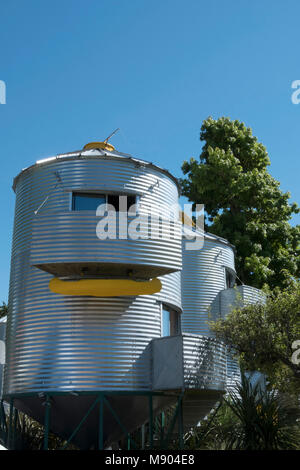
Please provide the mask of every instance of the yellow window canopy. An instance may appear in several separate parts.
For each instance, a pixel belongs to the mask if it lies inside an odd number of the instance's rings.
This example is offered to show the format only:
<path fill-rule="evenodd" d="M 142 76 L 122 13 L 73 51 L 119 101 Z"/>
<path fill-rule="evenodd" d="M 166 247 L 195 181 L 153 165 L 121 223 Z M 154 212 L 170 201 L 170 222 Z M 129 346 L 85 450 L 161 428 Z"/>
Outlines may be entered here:
<path fill-rule="evenodd" d="M 147 281 L 137 281 L 125 279 L 83 279 L 71 281 L 67 281 L 56 278 L 52 278 L 49 283 L 49 289 L 54 293 L 63 295 L 80 296 L 109 297 L 127 296 L 148 295 L 154 294 L 160 291 L 162 287 L 161 281 L 157 278 Z"/>

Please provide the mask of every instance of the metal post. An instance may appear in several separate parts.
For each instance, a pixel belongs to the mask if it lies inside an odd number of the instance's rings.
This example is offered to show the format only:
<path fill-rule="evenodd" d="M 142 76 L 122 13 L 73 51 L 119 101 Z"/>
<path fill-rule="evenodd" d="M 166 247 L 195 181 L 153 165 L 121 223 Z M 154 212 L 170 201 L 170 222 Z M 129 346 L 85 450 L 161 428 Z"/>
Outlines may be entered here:
<path fill-rule="evenodd" d="M 47 395 L 46 394 L 45 411 L 44 430 L 44 441 L 43 448 L 44 450 L 48 450 L 49 433 L 50 423 L 50 418 L 51 404 L 50 397 Z"/>
<path fill-rule="evenodd" d="M 174 413 L 173 417 L 168 429 L 166 437 L 164 443 L 164 447 L 162 448 L 166 449 L 168 448 L 169 438 L 171 437 L 175 424 L 178 419 L 178 415 L 180 408 L 183 396 L 183 392 L 178 398 L 177 404 Z M 179 420 L 178 422 L 178 428 L 179 426 Z"/>
<path fill-rule="evenodd" d="M 101 393 L 100 397 L 99 408 L 99 431 L 98 444 L 98 448 L 99 450 L 103 450 L 103 444 L 104 446 L 103 439 L 103 421 L 104 403 L 103 396 Z"/>
<path fill-rule="evenodd" d="M 141 447 L 143 451 L 145 448 L 145 425 L 143 424 L 141 428 Z"/>
<path fill-rule="evenodd" d="M 149 395 L 149 446 L 151 450 L 153 447 L 153 402 L 152 395 Z"/>
<path fill-rule="evenodd" d="M 164 439 L 164 435 L 165 419 L 165 413 L 163 412 L 161 412 L 161 448 L 163 445 Z"/>
<path fill-rule="evenodd" d="M 183 401 L 181 397 L 179 397 L 178 402 L 178 423 L 179 441 L 179 449 L 182 450 L 184 449 L 183 429 Z"/>

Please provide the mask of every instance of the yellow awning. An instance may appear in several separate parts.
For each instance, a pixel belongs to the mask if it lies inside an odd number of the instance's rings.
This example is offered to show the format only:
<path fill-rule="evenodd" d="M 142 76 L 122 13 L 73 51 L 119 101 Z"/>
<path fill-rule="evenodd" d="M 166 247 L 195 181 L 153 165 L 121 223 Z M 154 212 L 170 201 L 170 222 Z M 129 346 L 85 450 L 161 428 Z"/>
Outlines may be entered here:
<path fill-rule="evenodd" d="M 80 296 L 109 297 L 147 295 L 151 295 L 160 291 L 162 287 L 161 281 L 157 278 L 147 281 L 138 281 L 123 279 L 82 279 L 74 281 L 65 281 L 58 278 L 52 278 L 49 283 L 49 288 L 52 292 L 63 295 Z"/>

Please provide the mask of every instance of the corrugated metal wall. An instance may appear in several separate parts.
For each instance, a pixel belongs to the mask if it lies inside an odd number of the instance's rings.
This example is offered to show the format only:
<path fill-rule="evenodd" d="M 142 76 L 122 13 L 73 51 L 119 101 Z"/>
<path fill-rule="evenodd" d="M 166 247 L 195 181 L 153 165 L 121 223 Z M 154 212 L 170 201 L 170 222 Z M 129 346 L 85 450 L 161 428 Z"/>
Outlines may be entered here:
<path fill-rule="evenodd" d="M 229 288 L 221 291 L 220 292 L 214 304 L 213 310 L 216 315 L 218 311 L 219 316 L 225 318 L 233 308 L 241 307 L 249 304 L 253 304 L 257 303 L 264 302 L 265 296 L 262 291 L 256 288 L 250 286 L 244 285 L 240 285 L 233 288 Z"/>
<path fill-rule="evenodd" d="M 49 264 L 90 263 L 110 263 L 143 266 L 143 273 L 154 272 L 160 274 L 181 270 L 181 239 L 158 239 L 146 238 L 150 223 L 144 230 L 145 239 L 109 239 L 101 240 L 97 237 L 96 228 L 100 218 L 96 216 L 94 212 L 72 211 L 67 210 L 59 213 L 39 214 L 34 218 L 32 235 L 30 264 L 42 267 Z M 119 223 L 116 219 L 116 234 L 119 234 Z M 129 217 L 128 222 L 132 222 Z"/>
<path fill-rule="evenodd" d="M 225 282 L 225 266 L 234 270 L 234 255 L 233 248 L 228 244 L 222 242 L 207 233 L 205 238 L 203 248 L 199 250 L 186 250 L 184 239 L 183 243 L 182 291 L 182 305 L 183 309 L 182 322 L 182 331 L 195 334 L 206 335 L 211 335 L 207 322 L 210 318 L 211 312 L 211 306 L 220 291 L 226 287 Z"/>
<path fill-rule="evenodd" d="M 205 336 L 191 335 L 183 334 L 183 341 L 184 363 L 184 374 L 185 386 L 188 388 L 225 391 L 226 377 L 226 350 L 225 345 L 215 339 Z"/>

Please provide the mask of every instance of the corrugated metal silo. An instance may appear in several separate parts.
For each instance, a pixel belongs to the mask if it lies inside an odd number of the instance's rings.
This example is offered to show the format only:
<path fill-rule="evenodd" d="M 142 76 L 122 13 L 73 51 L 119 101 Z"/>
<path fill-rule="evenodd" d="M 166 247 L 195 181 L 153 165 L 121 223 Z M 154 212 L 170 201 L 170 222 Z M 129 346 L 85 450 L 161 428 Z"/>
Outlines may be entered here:
<path fill-rule="evenodd" d="M 176 312 L 181 313 L 180 273 L 181 267 L 181 240 L 123 239 L 101 240 L 97 237 L 96 229 L 99 219 L 93 210 L 73 210 L 72 195 L 97 194 L 115 196 L 125 195 L 138 203 L 139 213 L 145 212 L 149 206 L 159 213 L 162 204 L 176 204 L 178 200 L 178 185 L 172 175 L 156 166 L 113 150 L 92 148 L 47 159 L 22 171 L 15 179 L 16 204 L 12 251 L 7 342 L 7 360 L 5 376 L 4 393 L 7 400 L 13 399 L 16 407 L 42 421 L 44 413 L 43 396 L 51 393 L 52 399 L 53 430 L 65 435 L 76 426 L 77 411 L 85 408 L 91 400 L 88 395 L 74 399 L 75 394 L 109 391 L 139 392 L 151 389 L 150 369 L 141 356 L 150 341 L 161 336 L 161 318 L 162 302 L 166 302 Z M 119 279 L 128 278 L 142 281 L 159 276 L 163 289 L 155 295 L 119 296 L 117 289 L 114 297 L 68 296 L 54 293 L 49 290 L 49 282 L 54 276 L 63 279 L 102 278 Z M 78 435 L 82 446 L 91 446 L 91 438 Z M 131 399 L 130 408 L 135 411 L 135 400 Z M 135 427 L 145 417 L 136 417 Z"/>

